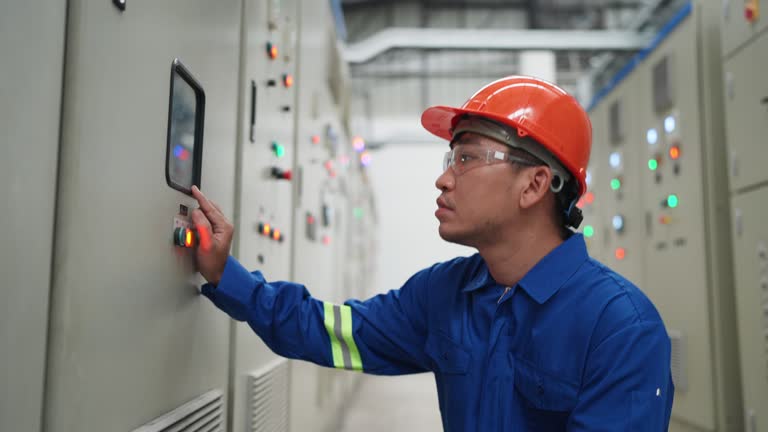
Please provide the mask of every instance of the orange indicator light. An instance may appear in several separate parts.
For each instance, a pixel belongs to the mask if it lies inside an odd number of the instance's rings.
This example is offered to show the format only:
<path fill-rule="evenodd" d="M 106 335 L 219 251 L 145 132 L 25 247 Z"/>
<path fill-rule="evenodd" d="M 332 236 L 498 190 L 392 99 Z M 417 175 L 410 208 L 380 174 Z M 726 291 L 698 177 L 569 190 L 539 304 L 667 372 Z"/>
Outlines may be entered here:
<path fill-rule="evenodd" d="M 279 53 L 278 48 L 277 46 L 272 44 L 271 42 L 267 42 L 267 43 L 266 47 L 269 58 L 273 60 L 277 58 Z"/>
<path fill-rule="evenodd" d="M 192 247 L 193 245 L 193 232 L 189 229 L 186 230 L 185 242 L 185 246 L 188 248 Z"/>
<path fill-rule="evenodd" d="M 626 252 L 624 248 L 617 248 L 615 251 L 615 256 L 617 260 L 622 260 L 625 258 L 626 254 Z"/>
<path fill-rule="evenodd" d="M 284 74 L 283 77 L 283 83 L 286 88 L 288 88 L 292 87 L 294 83 L 294 79 L 292 75 L 290 74 Z"/>
<path fill-rule="evenodd" d="M 266 235 L 270 235 L 271 231 L 271 226 L 269 224 L 265 224 L 264 227 L 264 234 Z"/>
<path fill-rule="evenodd" d="M 669 155 L 672 160 L 677 160 L 680 156 L 680 147 L 676 145 L 673 145 L 669 150 Z"/>

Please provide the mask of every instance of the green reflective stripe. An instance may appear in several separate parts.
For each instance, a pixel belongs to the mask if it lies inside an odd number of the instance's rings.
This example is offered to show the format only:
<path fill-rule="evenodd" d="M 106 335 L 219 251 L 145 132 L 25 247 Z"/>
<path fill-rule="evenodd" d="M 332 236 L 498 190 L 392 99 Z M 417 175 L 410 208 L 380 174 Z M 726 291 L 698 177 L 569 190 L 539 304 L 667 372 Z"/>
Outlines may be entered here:
<path fill-rule="evenodd" d="M 344 366 L 342 348 L 334 330 L 335 322 L 334 305 L 324 301 L 324 321 L 325 327 L 330 337 L 333 361 L 333 366 L 336 368 L 343 368 Z"/>
<path fill-rule="evenodd" d="M 341 307 L 341 316 L 342 332 L 343 338 L 350 352 L 351 362 L 351 370 L 363 371 L 361 358 L 357 347 L 355 343 L 352 328 L 352 322 L 351 307 L 345 305 Z"/>

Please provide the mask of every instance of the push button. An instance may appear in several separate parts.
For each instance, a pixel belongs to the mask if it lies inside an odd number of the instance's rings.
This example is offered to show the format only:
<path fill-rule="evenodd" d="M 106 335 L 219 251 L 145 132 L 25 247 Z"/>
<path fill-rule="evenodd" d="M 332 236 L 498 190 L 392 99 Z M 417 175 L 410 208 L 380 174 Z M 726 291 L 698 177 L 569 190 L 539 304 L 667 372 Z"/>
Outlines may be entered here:
<path fill-rule="evenodd" d="M 291 180 L 292 178 L 292 174 L 291 170 L 282 170 L 281 168 L 277 167 L 272 167 L 271 172 L 271 176 L 276 179 L 283 180 Z"/>
<path fill-rule="evenodd" d="M 173 235 L 173 241 L 175 246 L 189 248 L 195 247 L 197 243 L 197 235 L 192 229 L 181 227 L 177 227 L 179 228 L 175 228 Z"/>

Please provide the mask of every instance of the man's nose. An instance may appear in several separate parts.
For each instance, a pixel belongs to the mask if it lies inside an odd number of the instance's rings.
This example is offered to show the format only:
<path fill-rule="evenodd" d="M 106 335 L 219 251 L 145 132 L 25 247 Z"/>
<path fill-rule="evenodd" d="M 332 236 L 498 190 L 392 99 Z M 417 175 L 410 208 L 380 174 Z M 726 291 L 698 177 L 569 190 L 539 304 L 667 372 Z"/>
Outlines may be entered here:
<path fill-rule="evenodd" d="M 449 167 L 438 177 L 435 183 L 436 188 L 442 191 L 454 189 L 453 188 L 455 185 L 455 179 L 454 174 L 452 168 Z"/>

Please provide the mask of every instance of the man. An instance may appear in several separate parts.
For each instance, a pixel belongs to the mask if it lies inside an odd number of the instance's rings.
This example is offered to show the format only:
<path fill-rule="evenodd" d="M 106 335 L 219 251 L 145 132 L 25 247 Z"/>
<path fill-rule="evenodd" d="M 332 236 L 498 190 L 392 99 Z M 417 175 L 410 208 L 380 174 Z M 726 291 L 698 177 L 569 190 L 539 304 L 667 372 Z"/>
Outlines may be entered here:
<path fill-rule="evenodd" d="M 201 206 L 192 215 L 202 237 L 198 257 L 201 274 L 209 281 L 202 293 L 235 319 L 245 321 L 278 354 L 323 365 L 380 374 L 401 374 L 432 371 L 435 375 L 443 424 L 445 431 L 666 431 L 674 393 L 670 372 L 670 344 L 662 320 L 649 300 L 631 283 L 588 256 L 583 237 L 568 230 L 579 225 L 582 216 L 575 203 L 586 190 L 585 178 L 591 145 L 591 125 L 585 112 L 572 97 L 551 83 L 527 77 L 507 77 L 485 86 L 460 108 L 433 107 L 423 112 L 422 123 L 429 131 L 450 141 L 442 175 L 437 179 L 439 232 L 443 239 L 476 248 L 479 254 L 438 264 L 417 273 L 400 288 L 364 301 L 351 300 L 339 306 L 314 299 L 302 285 L 285 282 L 267 283 L 260 272 L 250 273 L 228 255 L 233 226 L 197 189 L 193 191 Z"/>

